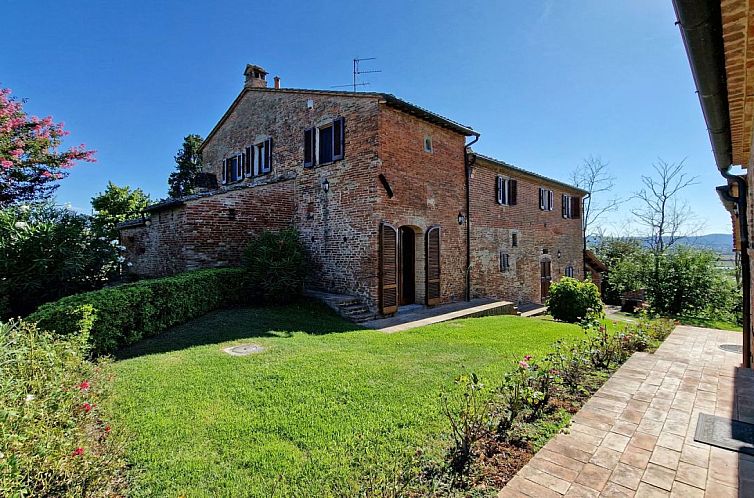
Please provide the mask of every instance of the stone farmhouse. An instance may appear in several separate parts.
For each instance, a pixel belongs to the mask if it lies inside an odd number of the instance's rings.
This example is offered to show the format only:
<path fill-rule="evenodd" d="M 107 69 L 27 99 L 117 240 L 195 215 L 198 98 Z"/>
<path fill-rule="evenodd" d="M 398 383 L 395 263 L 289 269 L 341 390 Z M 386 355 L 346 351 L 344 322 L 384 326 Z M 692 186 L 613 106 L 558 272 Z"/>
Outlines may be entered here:
<path fill-rule="evenodd" d="M 551 281 L 565 275 L 584 278 L 583 239 L 580 219 L 582 198 L 588 192 L 473 152 L 470 146 L 480 138 L 475 130 L 388 94 L 282 88 L 276 76 L 273 88 L 267 87 L 266 70 L 250 64 L 245 71 L 245 86 L 202 144 L 204 167 L 201 193 L 150 205 L 143 218 L 121 224 L 121 237 L 134 273 L 146 277 L 171 274 L 192 269 L 239 264 L 244 246 L 258 230 L 296 227 L 311 257 L 309 288 L 358 297 L 371 314 L 389 315 L 408 304 L 433 305 L 478 297 L 494 297 L 519 303 L 544 301 Z"/>

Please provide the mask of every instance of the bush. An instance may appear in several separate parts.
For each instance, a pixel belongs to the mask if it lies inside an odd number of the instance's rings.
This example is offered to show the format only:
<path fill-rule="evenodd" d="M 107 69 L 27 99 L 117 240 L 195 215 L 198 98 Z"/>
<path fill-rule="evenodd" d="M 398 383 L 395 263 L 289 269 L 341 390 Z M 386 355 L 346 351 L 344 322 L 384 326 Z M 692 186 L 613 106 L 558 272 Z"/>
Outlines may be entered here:
<path fill-rule="evenodd" d="M 601 313 L 603 306 L 597 286 L 591 282 L 581 281 L 568 277 L 564 277 L 551 286 L 546 303 L 549 313 L 557 320 L 574 323 L 587 316 L 588 310 L 597 310 Z"/>
<path fill-rule="evenodd" d="M 88 349 L 85 323 L 81 333 L 64 338 L 40 330 L 30 322 L 11 322 L 0 325 L 0 496 L 55 496 L 122 496 L 125 484 L 124 474 L 125 464 L 121 452 L 123 436 L 111 430 L 101 409 L 107 402 L 110 392 L 109 364 L 100 362 L 96 365 L 87 361 Z"/>
<path fill-rule="evenodd" d="M 0 319 L 27 314 L 43 303 L 76 293 L 101 288 L 118 270 L 117 240 L 113 243 L 102 237 L 97 237 L 93 231 L 90 217 L 46 204 L 28 206 L 15 206 L 0 210 L 0 303 Z"/>
<path fill-rule="evenodd" d="M 264 231 L 250 241 L 244 255 L 244 264 L 249 277 L 250 291 L 260 294 L 267 302 L 278 304 L 289 302 L 302 294 L 306 269 L 306 261 L 305 250 L 300 240 L 298 232 L 292 228 L 279 231 Z"/>
<path fill-rule="evenodd" d="M 64 335 L 75 335 L 89 323 L 91 327 L 90 337 L 94 352 L 98 354 L 111 353 L 121 347 L 131 344 L 219 308 L 239 305 L 245 302 L 244 273 L 241 269 L 227 268 L 192 271 L 170 277 L 142 281 L 66 297 L 56 302 L 45 304 L 29 316 L 28 320 L 38 322 L 40 327 Z"/>

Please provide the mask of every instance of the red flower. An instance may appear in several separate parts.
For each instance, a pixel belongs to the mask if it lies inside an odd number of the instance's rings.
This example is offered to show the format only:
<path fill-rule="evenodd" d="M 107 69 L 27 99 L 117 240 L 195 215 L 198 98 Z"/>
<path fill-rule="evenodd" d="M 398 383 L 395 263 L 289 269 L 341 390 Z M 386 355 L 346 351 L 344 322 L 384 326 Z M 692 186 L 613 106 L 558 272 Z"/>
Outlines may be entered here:
<path fill-rule="evenodd" d="M 91 411 L 93 407 L 90 403 L 86 402 L 84 404 L 83 402 L 82 409 L 87 413 Z"/>
<path fill-rule="evenodd" d="M 89 389 L 90 387 L 90 383 L 86 380 L 84 380 L 78 387 L 81 391 L 85 391 Z"/>
<path fill-rule="evenodd" d="M 110 433 L 111 429 L 112 428 L 108 425 L 106 425 L 104 429 L 105 433 Z"/>
<path fill-rule="evenodd" d="M 74 456 L 78 456 L 83 455 L 85 451 L 84 448 L 80 447 L 78 447 L 73 451 L 72 455 Z"/>

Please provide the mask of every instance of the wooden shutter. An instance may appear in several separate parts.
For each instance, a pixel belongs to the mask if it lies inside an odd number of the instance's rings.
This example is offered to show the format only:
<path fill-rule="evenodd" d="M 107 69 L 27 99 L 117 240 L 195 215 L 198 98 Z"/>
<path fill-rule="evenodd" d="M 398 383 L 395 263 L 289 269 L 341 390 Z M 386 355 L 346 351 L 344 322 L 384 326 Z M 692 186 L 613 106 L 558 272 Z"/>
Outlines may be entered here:
<path fill-rule="evenodd" d="M 497 175 L 496 180 L 496 193 L 497 203 L 499 204 L 503 204 L 503 178 Z"/>
<path fill-rule="evenodd" d="M 510 205 L 516 205 L 517 203 L 517 181 L 515 180 L 509 180 L 510 190 L 509 206 Z"/>
<path fill-rule="evenodd" d="M 427 305 L 431 306 L 439 304 L 441 295 L 440 286 L 441 269 L 440 262 L 440 227 L 436 226 L 428 229 L 426 236 L 426 295 Z"/>
<path fill-rule="evenodd" d="M 243 164 L 243 158 L 242 154 L 240 154 L 236 156 L 236 173 L 237 179 L 241 179 L 244 177 Z"/>
<path fill-rule="evenodd" d="M 396 312 L 398 308 L 398 263 L 397 240 L 397 229 L 391 225 L 383 222 L 380 226 L 380 266 L 379 270 L 380 280 L 380 305 L 381 313 L 386 314 L 392 314 Z"/>
<path fill-rule="evenodd" d="M 571 197 L 572 207 L 572 218 L 576 218 L 577 219 L 581 217 L 581 198 L 579 197 L 573 196 L 575 197 Z"/>
<path fill-rule="evenodd" d="M 543 210 L 545 209 L 544 198 L 544 190 L 543 188 L 539 188 L 539 205 L 541 210 Z"/>
<path fill-rule="evenodd" d="M 270 138 L 265 141 L 264 146 L 264 159 L 261 171 L 263 173 L 268 173 L 271 171 L 272 145 L 272 139 Z"/>
<path fill-rule="evenodd" d="M 561 197 L 562 201 L 562 209 L 561 207 L 562 213 L 562 217 L 564 218 L 568 218 L 568 204 L 570 201 L 567 195 L 563 194 Z"/>
<path fill-rule="evenodd" d="M 552 190 L 548 190 L 549 199 L 548 210 L 552 211 L 554 208 L 554 193 Z"/>
<path fill-rule="evenodd" d="M 252 147 L 246 147 L 245 152 L 245 172 L 246 176 L 250 177 L 253 173 L 253 162 Z"/>
<path fill-rule="evenodd" d="M 339 160 L 344 158 L 344 118 L 337 118 L 333 123 L 333 160 Z"/>
<path fill-rule="evenodd" d="M 222 182 L 223 184 L 227 183 L 227 159 L 224 159 L 223 161 L 222 172 Z"/>
<path fill-rule="evenodd" d="M 315 138 L 314 128 L 309 128 L 304 131 L 304 167 L 310 168 L 314 166 L 314 136 Z"/>

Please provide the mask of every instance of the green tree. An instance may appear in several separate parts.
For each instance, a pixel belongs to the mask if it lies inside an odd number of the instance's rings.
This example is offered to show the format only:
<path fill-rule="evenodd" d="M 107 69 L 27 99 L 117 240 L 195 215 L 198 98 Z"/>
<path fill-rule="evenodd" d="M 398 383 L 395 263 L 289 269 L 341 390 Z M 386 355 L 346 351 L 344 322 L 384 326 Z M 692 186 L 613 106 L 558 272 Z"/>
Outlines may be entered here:
<path fill-rule="evenodd" d="M 180 197 L 194 193 L 195 186 L 194 182 L 197 174 L 201 172 L 202 166 L 202 159 L 199 149 L 203 141 L 201 136 L 194 134 L 190 134 L 184 138 L 183 144 L 181 148 L 175 156 L 176 167 L 176 171 L 170 174 L 168 181 L 170 197 Z"/>
<path fill-rule="evenodd" d="M 119 187 L 110 181 L 105 190 L 91 199 L 91 204 L 95 211 L 93 218 L 93 224 L 98 234 L 112 239 L 117 238 L 116 225 L 141 213 L 150 204 L 150 197 L 139 188 L 132 189 L 128 186 Z"/>

